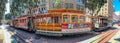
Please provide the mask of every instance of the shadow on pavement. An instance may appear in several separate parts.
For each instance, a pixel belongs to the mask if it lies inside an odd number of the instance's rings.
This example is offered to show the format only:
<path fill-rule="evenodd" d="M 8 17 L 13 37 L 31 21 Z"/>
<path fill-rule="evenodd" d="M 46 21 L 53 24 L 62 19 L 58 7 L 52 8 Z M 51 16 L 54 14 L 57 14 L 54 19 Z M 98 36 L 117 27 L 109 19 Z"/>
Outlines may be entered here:
<path fill-rule="evenodd" d="M 118 39 L 113 39 L 120 42 L 120 38 L 116 38 Z"/>
<path fill-rule="evenodd" d="M 65 39 L 63 40 L 67 39 L 78 38 L 88 39 L 97 35 L 98 34 L 88 33 L 83 33 L 83 34 L 71 35 L 59 36 L 50 36 L 40 35 L 36 35 L 39 36 L 49 39 L 61 40 Z"/>

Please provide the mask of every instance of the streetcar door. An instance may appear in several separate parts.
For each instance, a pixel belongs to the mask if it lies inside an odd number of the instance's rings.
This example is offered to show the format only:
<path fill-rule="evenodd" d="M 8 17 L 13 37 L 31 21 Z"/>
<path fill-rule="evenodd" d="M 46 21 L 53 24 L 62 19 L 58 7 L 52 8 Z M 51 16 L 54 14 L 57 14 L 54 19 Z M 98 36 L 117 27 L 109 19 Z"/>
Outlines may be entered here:
<path fill-rule="evenodd" d="M 33 18 L 32 17 L 28 17 L 28 24 L 27 22 L 28 26 L 28 30 L 31 31 L 35 31 L 33 22 Z"/>

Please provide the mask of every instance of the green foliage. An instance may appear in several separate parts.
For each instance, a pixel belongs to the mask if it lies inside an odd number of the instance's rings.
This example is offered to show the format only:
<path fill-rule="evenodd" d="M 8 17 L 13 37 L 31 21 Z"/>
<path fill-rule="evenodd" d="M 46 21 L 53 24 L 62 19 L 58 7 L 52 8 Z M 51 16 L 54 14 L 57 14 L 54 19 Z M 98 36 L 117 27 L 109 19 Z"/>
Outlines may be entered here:
<path fill-rule="evenodd" d="M 55 4 L 54 5 L 55 8 L 60 8 L 60 6 L 61 0 L 56 0 Z"/>
<path fill-rule="evenodd" d="M 83 2 L 85 5 L 85 7 L 92 11 L 93 11 L 93 14 L 96 9 L 100 9 L 107 1 L 108 0 L 106 0 L 83 0 Z M 100 10 L 98 10 L 98 11 L 99 11 Z"/>
<path fill-rule="evenodd" d="M 8 20 L 10 20 L 12 16 L 13 15 L 9 13 L 5 15 L 5 19 Z"/>
<path fill-rule="evenodd" d="M 3 15 L 5 11 L 5 5 L 7 2 L 7 0 L 0 0 L 0 15 Z"/>
<path fill-rule="evenodd" d="M 15 17 L 16 16 L 21 13 L 23 13 L 26 8 L 33 8 L 38 7 L 38 6 L 40 2 L 40 0 L 12 0 L 11 11 L 11 15 L 12 13 Z"/>

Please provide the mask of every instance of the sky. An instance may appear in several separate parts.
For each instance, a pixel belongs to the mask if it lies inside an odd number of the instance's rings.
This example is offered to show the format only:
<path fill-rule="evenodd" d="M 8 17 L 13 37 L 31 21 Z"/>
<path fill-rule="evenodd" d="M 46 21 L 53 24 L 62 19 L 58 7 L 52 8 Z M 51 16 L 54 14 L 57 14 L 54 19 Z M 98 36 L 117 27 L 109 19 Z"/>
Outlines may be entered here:
<path fill-rule="evenodd" d="M 115 13 L 116 12 L 120 11 L 120 1 L 118 0 L 114 0 L 113 5 L 115 9 Z"/>
<path fill-rule="evenodd" d="M 120 1 L 118 0 L 114 0 L 113 4 L 115 12 L 116 15 L 120 15 Z"/>

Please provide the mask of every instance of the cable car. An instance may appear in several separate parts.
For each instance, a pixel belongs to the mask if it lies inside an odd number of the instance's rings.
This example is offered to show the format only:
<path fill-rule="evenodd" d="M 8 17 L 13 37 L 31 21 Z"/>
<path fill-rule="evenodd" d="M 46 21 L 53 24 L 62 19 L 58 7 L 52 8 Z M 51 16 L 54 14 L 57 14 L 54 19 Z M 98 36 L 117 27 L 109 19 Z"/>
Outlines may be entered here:
<path fill-rule="evenodd" d="M 91 18 L 90 17 L 83 14 L 83 11 L 75 10 L 59 9 L 61 10 L 48 10 L 48 13 L 46 14 L 40 14 L 33 16 L 35 17 L 34 21 L 36 32 L 36 34 L 39 34 L 52 36 L 56 36 L 71 35 L 85 33 L 92 30 L 92 25 Z"/>

